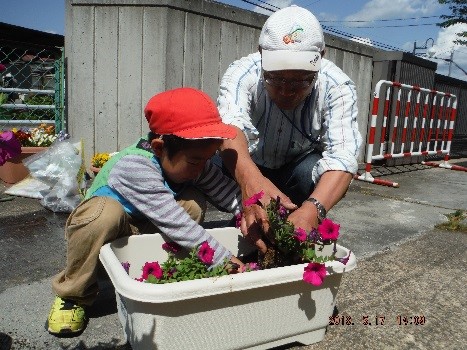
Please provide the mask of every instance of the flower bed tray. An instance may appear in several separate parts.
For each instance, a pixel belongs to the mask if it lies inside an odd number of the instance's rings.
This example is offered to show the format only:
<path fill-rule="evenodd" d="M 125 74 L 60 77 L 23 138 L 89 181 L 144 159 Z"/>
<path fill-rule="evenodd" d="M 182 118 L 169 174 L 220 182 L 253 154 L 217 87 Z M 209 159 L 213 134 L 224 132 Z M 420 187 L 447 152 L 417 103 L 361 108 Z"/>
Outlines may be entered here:
<path fill-rule="evenodd" d="M 102 247 L 99 256 L 116 290 L 118 313 L 126 337 L 134 350 L 143 349 L 173 350 L 178 349 L 265 349 L 294 342 L 311 344 L 322 340 L 336 301 L 336 296 L 343 273 L 352 270 L 356 265 L 355 255 L 351 254 L 347 266 L 335 261 L 326 263 L 327 276 L 319 287 L 303 282 L 302 277 L 305 264 L 284 267 L 225 276 L 164 284 L 141 283 L 134 279 L 141 276 L 141 269 L 146 261 L 164 261 L 168 255 L 160 246 L 166 241 L 159 233 L 118 239 Z M 222 244 L 241 257 L 251 252 L 254 248 L 244 241 L 239 231 L 234 228 L 220 228 L 207 230 Z M 348 256 L 349 250 L 337 244 L 337 257 Z M 123 261 L 131 264 L 128 276 L 122 265 Z"/>

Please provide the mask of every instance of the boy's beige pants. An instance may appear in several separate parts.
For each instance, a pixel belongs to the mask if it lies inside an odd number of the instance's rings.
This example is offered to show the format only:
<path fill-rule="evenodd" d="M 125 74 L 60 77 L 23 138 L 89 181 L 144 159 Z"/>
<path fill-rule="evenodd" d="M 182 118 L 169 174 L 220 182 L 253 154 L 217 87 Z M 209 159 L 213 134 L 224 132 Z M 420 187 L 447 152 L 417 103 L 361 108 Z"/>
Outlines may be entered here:
<path fill-rule="evenodd" d="M 79 205 L 70 215 L 66 223 L 65 234 L 67 241 L 67 257 L 65 269 L 53 278 L 52 287 L 55 293 L 62 298 L 69 299 L 80 305 L 91 305 L 97 297 L 98 288 L 97 283 L 97 276 L 100 265 L 98 258 L 100 248 L 105 244 L 121 237 L 134 234 L 153 233 L 159 231 L 148 219 L 137 223 L 125 212 L 122 205 L 114 199 L 107 197 L 92 197 Z M 206 200 L 202 193 L 192 187 L 185 190 L 177 201 L 197 223 L 202 223 L 206 209 Z"/>

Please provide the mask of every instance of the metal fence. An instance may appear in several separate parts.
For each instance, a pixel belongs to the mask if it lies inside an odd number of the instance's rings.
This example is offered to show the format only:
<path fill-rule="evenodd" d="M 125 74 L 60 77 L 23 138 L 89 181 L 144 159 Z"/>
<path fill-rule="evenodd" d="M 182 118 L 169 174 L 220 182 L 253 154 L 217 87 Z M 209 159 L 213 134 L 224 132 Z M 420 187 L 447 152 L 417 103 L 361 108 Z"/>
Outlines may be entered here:
<path fill-rule="evenodd" d="M 373 103 L 371 125 L 367 144 L 365 174 L 354 178 L 364 181 L 394 187 L 398 187 L 397 183 L 390 181 L 374 178 L 371 173 L 373 161 L 386 160 L 400 158 L 410 158 L 410 164 L 422 162 L 429 156 L 443 156 L 446 163 L 449 159 L 450 151 L 457 109 L 457 96 L 449 93 L 423 88 L 416 85 L 409 85 L 384 80 L 380 80 L 375 87 Z"/>
<path fill-rule="evenodd" d="M 36 127 L 42 124 L 53 125 L 56 133 L 65 129 L 65 108 L 64 104 L 65 98 L 65 76 L 63 48 L 61 50 L 62 54 L 58 57 L 45 49 L 34 51 L 8 46 L 0 46 L 0 61 L 2 65 L 0 69 L 0 130 L 23 129 L 28 129 Z"/>

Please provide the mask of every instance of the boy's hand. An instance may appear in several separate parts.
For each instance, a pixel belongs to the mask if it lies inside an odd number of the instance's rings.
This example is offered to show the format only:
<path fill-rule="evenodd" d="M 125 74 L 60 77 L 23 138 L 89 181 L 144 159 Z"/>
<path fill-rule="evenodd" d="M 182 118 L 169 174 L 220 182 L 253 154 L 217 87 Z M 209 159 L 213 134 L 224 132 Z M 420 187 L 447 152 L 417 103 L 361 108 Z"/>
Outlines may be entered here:
<path fill-rule="evenodd" d="M 232 256 L 228 264 L 228 266 L 227 270 L 229 274 L 234 274 L 239 272 L 244 265 L 237 257 L 233 256 Z"/>

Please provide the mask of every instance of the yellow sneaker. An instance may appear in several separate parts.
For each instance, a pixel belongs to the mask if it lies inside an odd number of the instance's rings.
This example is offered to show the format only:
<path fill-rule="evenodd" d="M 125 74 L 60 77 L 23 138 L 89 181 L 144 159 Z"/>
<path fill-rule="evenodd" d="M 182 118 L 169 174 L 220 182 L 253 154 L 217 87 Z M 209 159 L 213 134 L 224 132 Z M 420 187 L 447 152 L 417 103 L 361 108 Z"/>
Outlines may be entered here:
<path fill-rule="evenodd" d="M 84 309 L 80 306 L 73 303 L 72 301 L 66 300 L 56 296 L 48 317 L 48 331 L 52 334 L 63 334 L 76 333 L 81 331 L 84 329 L 86 322 L 86 317 Z"/>

